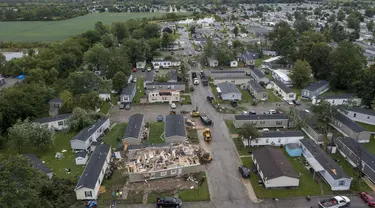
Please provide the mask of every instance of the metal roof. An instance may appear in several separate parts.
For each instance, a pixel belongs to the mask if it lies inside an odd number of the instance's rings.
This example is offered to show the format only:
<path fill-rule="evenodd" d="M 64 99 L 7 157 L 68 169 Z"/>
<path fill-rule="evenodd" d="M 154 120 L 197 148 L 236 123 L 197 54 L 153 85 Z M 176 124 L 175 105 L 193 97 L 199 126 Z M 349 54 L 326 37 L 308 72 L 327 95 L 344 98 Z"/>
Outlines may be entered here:
<path fill-rule="evenodd" d="M 234 115 L 236 121 L 237 120 L 265 120 L 280 119 L 284 119 L 288 120 L 288 118 L 283 114 L 264 114 L 260 115 Z"/>
<path fill-rule="evenodd" d="M 90 158 L 88 163 L 83 172 L 76 186 L 75 190 L 82 188 L 88 188 L 92 189 L 95 188 L 97 182 L 100 175 L 102 169 L 106 161 L 107 156 L 110 152 L 110 145 L 108 144 L 103 144 L 97 147 L 96 147 Z"/>
<path fill-rule="evenodd" d="M 299 131 L 272 131 L 270 132 L 265 132 L 261 133 L 261 135 L 257 138 L 262 138 L 279 137 L 299 137 L 304 136 L 303 132 Z"/>
<path fill-rule="evenodd" d="M 295 171 L 293 167 L 289 161 L 279 148 L 278 149 L 271 147 L 267 146 L 256 150 L 253 152 L 253 156 L 258 164 L 259 168 L 262 172 L 264 179 L 270 180 L 271 179 L 277 178 L 282 176 L 286 176 L 294 178 L 299 178 L 299 174 Z"/>
<path fill-rule="evenodd" d="M 161 85 L 170 85 L 168 86 L 175 85 L 185 85 L 184 83 L 178 82 L 162 82 L 164 83 L 158 82 L 152 82 L 150 83 L 146 83 L 146 86 Z"/>
<path fill-rule="evenodd" d="M 181 114 L 176 114 L 174 115 L 168 115 L 166 116 L 165 127 L 165 138 L 167 138 L 173 136 L 179 136 L 186 137 L 186 134 L 184 120 L 184 116 Z"/>
<path fill-rule="evenodd" d="M 245 73 L 245 71 L 243 70 L 213 70 L 209 73 L 214 74 L 224 74 L 239 73 Z"/>
<path fill-rule="evenodd" d="M 366 109 L 358 107 L 353 107 L 347 110 L 350 111 L 363 114 L 368 115 L 375 116 L 375 111 L 374 111 L 370 109 Z"/>
<path fill-rule="evenodd" d="M 122 90 L 121 95 L 131 95 L 134 91 L 136 87 L 136 83 L 129 83 L 129 85 Z"/>
<path fill-rule="evenodd" d="M 286 93 L 292 93 L 292 90 L 286 85 L 282 82 L 278 80 L 274 79 L 276 80 L 273 80 L 274 84 L 276 84 L 280 89 Z"/>
<path fill-rule="evenodd" d="M 235 84 L 227 82 L 225 82 L 217 84 L 217 87 L 220 89 L 221 93 L 221 94 L 232 93 L 241 93 L 240 91 Z"/>
<path fill-rule="evenodd" d="M 134 138 L 138 139 L 141 131 L 142 125 L 142 123 L 144 119 L 144 115 L 142 114 L 135 114 L 131 116 L 130 116 L 127 127 L 126 128 L 124 132 L 124 134 L 123 138 Z"/>
<path fill-rule="evenodd" d="M 320 96 L 321 98 L 326 99 L 348 99 L 357 97 L 357 95 L 353 94 L 329 94 L 331 95 L 326 95 Z"/>
<path fill-rule="evenodd" d="M 320 80 L 320 81 L 314 83 L 309 85 L 309 86 L 304 89 L 305 90 L 311 91 L 312 92 L 324 86 L 330 87 L 329 86 L 329 82 L 324 80 Z"/>
<path fill-rule="evenodd" d="M 321 167 L 323 167 L 334 179 L 349 178 L 348 176 L 340 166 L 317 145 L 313 140 L 309 139 L 304 139 L 300 140 L 300 142 L 313 156 L 320 166 L 317 165 L 314 167 L 319 169 L 316 171 L 321 171 Z"/>
<path fill-rule="evenodd" d="M 92 134 L 104 124 L 108 119 L 109 118 L 104 117 L 99 119 L 92 125 L 83 129 L 75 136 L 70 140 L 76 140 L 85 141 L 90 138 Z"/>
<path fill-rule="evenodd" d="M 338 113 L 333 117 L 337 120 L 342 123 L 349 128 L 355 132 L 359 133 L 362 132 L 367 131 L 364 128 L 357 123 L 353 121 L 352 120 L 341 113 Z"/>
<path fill-rule="evenodd" d="M 252 70 L 252 71 L 257 77 L 258 78 L 260 79 L 265 77 L 265 75 L 261 70 L 256 68 L 257 69 Z"/>
<path fill-rule="evenodd" d="M 47 173 L 52 173 L 52 170 L 45 165 L 36 155 L 32 154 L 24 154 L 23 156 L 30 160 L 30 161 L 32 164 L 33 168 L 37 169 L 44 172 L 44 173 L 49 174 Z"/>
<path fill-rule="evenodd" d="M 58 115 L 54 117 L 49 117 L 41 118 L 34 120 L 34 122 L 42 124 L 52 122 L 63 120 L 69 119 L 72 115 L 73 114 L 61 114 L 59 115 Z"/>
<path fill-rule="evenodd" d="M 258 93 L 263 92 L 265 92 L 265 90 L 257 81 L 251 80 L 253 81 L 249 81 L 249 84 L 254 91 Z"/>

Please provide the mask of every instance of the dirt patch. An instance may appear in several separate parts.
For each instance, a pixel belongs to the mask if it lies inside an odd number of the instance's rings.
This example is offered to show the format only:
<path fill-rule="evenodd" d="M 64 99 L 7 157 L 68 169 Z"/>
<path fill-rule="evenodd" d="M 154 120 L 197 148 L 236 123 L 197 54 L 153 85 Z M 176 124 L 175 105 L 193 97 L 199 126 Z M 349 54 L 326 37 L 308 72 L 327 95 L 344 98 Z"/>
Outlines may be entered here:
<path fill-rule="evenodd" d="M 149 192 L 166 190 L 187 189 L 197 184 L 195 181 L 188 180 L 187 181 L 185 177 L 180 177 L 176 178 L 167 178 L 155 180 L 152 180 L 145 182 L 129 183 L 126 187 L 126 189 L 130 190 L 141 191 Z"/>

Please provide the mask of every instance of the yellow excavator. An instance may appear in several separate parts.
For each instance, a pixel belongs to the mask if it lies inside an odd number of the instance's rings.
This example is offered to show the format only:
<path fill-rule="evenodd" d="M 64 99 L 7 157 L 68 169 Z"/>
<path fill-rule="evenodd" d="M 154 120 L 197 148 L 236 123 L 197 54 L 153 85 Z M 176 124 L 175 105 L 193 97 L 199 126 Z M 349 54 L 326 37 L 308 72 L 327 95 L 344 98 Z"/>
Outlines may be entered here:
<path fill-rule="evenodd" d="M 209 128 L 205 128 L 203 132 L 204 141 L 211 141 L 212 139 L 211 132 Z"/>

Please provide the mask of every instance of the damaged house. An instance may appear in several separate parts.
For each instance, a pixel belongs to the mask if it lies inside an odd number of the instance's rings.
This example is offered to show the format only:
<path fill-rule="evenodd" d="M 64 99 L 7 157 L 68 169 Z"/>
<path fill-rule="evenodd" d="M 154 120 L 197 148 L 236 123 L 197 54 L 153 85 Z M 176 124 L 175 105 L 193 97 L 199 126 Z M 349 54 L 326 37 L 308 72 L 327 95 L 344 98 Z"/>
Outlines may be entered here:
<path fill-rule="evenodd" d="M 180 176 L 191 173 L 199 172 L 204 170 L 204 166 L 200 164 L 198 155 L 199 151 L 199 147 L 191 145 L 186 146 L 182 144 L 177 145 L 148 146 L 137 146 L 129 147 L 126 155 L 128 159 L 127 167 L 129 175 L 129 182 L 138 182 L 148 180 L 159 179 L 167 177 Z"/>

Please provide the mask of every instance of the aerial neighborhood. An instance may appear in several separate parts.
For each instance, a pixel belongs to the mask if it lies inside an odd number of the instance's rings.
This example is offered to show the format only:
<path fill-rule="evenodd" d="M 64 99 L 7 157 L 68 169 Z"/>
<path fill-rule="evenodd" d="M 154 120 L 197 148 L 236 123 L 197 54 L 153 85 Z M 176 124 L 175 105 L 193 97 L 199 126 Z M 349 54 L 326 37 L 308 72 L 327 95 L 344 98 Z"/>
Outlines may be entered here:
<path fill-rule="evenodd" d="M 308 207 L 337 208 L 346 206 L 362 208 L 375 206 L 375 6 L 372 1 L 267 1 L 261 0 L 256 3 L 201 1 L 178 2 L 158 1 L 67 2 L 62 5 L 52 1 L 16 4 L 5 0 L 0 10 L 0 182 L 3 186 L 0 196 L 0 207 L 87 207 L 91 208 L 112 207 L 196 207 L 303 208 Z M 23 25 L 24 30 L 15 30 L 15 25 Z M 65 28 L 63 22 L 69 22 L 70 28 Z"/>

